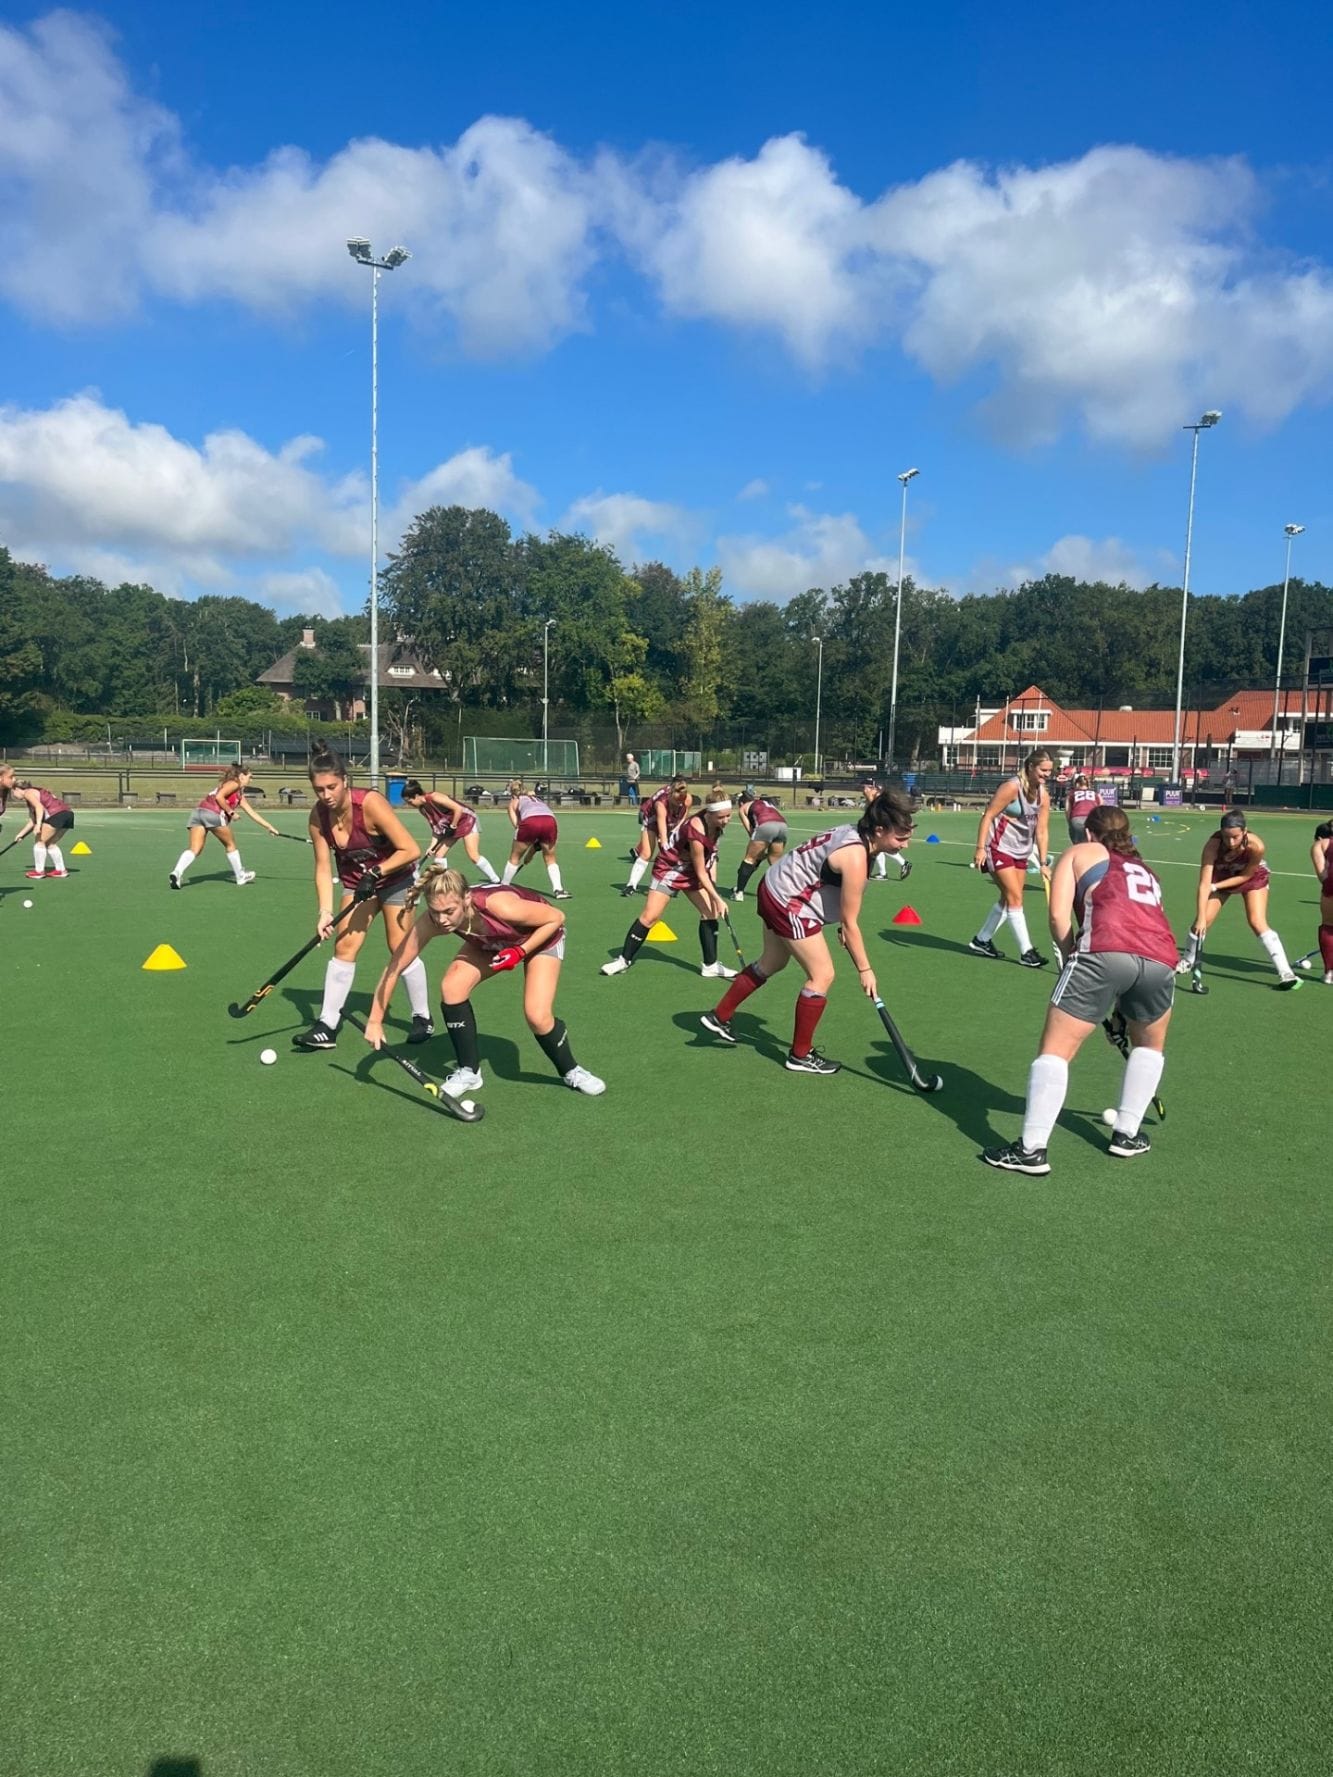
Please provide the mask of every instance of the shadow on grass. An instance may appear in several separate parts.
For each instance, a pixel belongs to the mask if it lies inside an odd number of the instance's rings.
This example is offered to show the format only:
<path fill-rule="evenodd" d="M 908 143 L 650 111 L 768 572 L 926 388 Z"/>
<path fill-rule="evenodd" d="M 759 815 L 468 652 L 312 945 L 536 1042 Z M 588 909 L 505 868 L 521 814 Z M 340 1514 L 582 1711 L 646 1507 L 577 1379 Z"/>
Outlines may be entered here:
<path fill-rule="evenodd" d="M 198 1758 L 191 1756 L 172 1756 L 155 1759 L 148 1768 L 147 1777 L 202 1777 L 203 1768 L 202 1763 Z"/>

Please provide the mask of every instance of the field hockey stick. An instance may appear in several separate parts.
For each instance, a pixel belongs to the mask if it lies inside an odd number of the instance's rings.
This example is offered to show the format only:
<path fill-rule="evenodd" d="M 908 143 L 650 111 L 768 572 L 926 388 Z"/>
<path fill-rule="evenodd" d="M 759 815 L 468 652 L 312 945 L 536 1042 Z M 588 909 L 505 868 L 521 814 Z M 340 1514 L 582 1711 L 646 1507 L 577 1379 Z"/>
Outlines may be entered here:
<path fill-rule="evenodd" d="M 742 969 L 748 967 L 747 962 L 738 940 L 728 911 L 723 903 L 722 918 L 725 923 L 738 960 Z"/>
<path fill-rule="evenodd" d="M 919 1092 L 927 1095 L 943 1089 L 944 1081 L 938 1074 L 929 1079 L 923 1075 L 915 1057 L 906 1044 L 882 998 L 876 997 L 873 1002 L 881 1023 L 906 1071 L 913 1087 Z"/>
<path fill-rule="evenodd" d="M 1303 968 L 1311 966 L 1316 957 L 1322 958 L 1321 949 L 1317 946 L 1294 961 L 1293 968 Z"/>
<path fill-rule="evenodd" d="M 0 857 L 2 857 L 15 848 L 20 843 L 20 839 L 16 838 L 7 845 L 0 849 Z"/>
<path fill-rule="evenodd" d="M 309 845 L 311 842 L 307 836 L 302 836 L 290 835 L 280 831 L 275 831 L 273 836 L 286 841 L 303 845 Z"/>
<path fill-rule="evenodd" d="M 1103 1028 L 1109 1042 L 1118 1050 L 1122 1057 L 1127 1061 L 1132 1051 L 1123 1014 L 1118 1007 L 1111 1016 L 1103 1021 Z M 1166 1121 L 1166 1108 L 1162 1099 L 1154 1094 L 1151 1103 L 1159 1122 Z"/>
<path fill-rule="evenodd" d="M 375 1052 L 393 1061 L 434 1100 L 438 1109 L 458 1120 L 469 1124 L 479 1122 L 485 1115 L 484 1107 L 470 1100 L 457 1101 L 442 1091 L 441 1087 L 412 1062 L 396 1051 L 385 1047 Z M 358 1017 L 344 1013 L 344 1020 L 365 1035 L 365 1025 Z"/>
<path fill-rule="evenodd" d="M 1051 895 L 1049 869 L 1044 866 L 1041 871 L 1041 880 L 1048 910 L 1048 928 L 1049 920 Z M 1058 970 L 1063 970 L 1066 960 L 1060 947 L 1051 933 L 1051 944 L 1053 959 Z"/>
<path fill-rule="evenodd" d="M 1205 940 L 1206 933 L 1201 932 L 1196 935 L 1196 945 L 1191 970 L 1191 993 L 1198 995 L 1207 995 L 1210 991 L 1203 979 L 1203 967 Z"/>
<path fill-rule="evenodd" d="M 244 1004 L 230 1003 L 227 1011 L 232 1018 L 240 1019 L 251 1013 L 272 990 L 281 981 L 313 950 L 324 940 L 317 934 L 279 968 L 273 974 Z M 351 900 L 332 920 L 330 930 L 338 925 L 358 903 Z"/>

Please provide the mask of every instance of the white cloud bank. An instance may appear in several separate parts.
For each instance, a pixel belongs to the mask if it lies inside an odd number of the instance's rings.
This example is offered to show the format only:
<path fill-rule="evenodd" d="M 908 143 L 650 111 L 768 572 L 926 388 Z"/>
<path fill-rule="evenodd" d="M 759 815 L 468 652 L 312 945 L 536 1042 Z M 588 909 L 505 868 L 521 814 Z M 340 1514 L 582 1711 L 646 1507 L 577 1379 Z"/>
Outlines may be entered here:
<path fill-rule="evenodd" d="M 828 588 L 861 573 L 884 572 L 896 580 L 898 559 L 879 555 L 853 513 L 818 513 L 799 505 L 788 507 L 791 526 L 776 538 L 752 534 L 719 536 L 716 554 L 727 590 L 737 598 L 771 599 L 779 603 L 815 586 Z M 904 569 L 911 576 L 916 570 L 910 559 Z"/>
<path fill-rule="evenodd" d="M 590 324 L 589 278 L 611 254 L 636 267 L 668 313 L 777 337 L 798 361 L 813 367 L 892 339 L 941 382 L 976 375 L 991 388 L 985 411 L 999 437 L 1016 444 L 1045 439 L 1076 419 L 1092 437 L 1137 448 L 1158 445 L 1198 408 L 1215 404 L 1268 426 L 1333 389 L 1333 278 L 1326 263 L 1293 261 L 1258 238 L 1263 187 L 1240 159 L 1192 161 L 1124 146 L 1100 147 L 1062 165 L 997 169 L 965 161 L 867 197 L 842 184 L 828 156 L 796 134 L 770 140 L 754 154 L 700 167 L 606 153 L 582 160 L 521 119 L 482 117 L 453 144 L 425 147 L 356 140 L 324 161 L 285 145 L 256 165 L 222 171 L 190 163 L 176 118 L 135 91 L 107 33 L 84 16 L 61 12 L 0 34 L 0 295 L 39 320 L 71 325 L 115 321 L 149 298 L 187 302 L 224 298 L 264 311 L 364 301 L 363 277 L 346 260 L 343 237 L 364 232 L 383 250 L 401 236 L 416 255 L 385 291 L 478 356 L 535 352 Z"/>

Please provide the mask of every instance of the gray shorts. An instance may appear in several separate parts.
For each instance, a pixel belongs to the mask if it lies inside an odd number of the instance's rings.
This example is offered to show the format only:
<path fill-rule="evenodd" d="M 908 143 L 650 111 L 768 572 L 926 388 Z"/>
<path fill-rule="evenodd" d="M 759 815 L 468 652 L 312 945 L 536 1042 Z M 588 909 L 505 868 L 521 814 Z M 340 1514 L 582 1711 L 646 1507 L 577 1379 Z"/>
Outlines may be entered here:
<path fill-rule="evenodd" d="M 764 821 L 756 824 L 751 832 L 750 843 L 760 842 L 767 846 L 777 843 L 786 845 L 789 836 L 787 823 L 781 821 Z"/>
<path fill-rule="evenodd" d="M 1118 1004 L 1126 1019 L 1141 1024 L 1152 1024 L 1172 1009 L 1175 987 L 1175 971 L 1165 964 L 1130 953 L 1111 952 L 1075 953 L 1057 979 L 1050 1002 L 1072 1017 L 1090 1024 L 1101 1023 Z"/>
<path fill-rule="evenodd" d="M 1068 818 L 1067 823 L 1069 837 L 1071 844 L 1083 843 L 1086 838 L 1086 817 L 1080 818 Z"/>
<path fill-rule="evenodd" d="M 217 811 L 197 808 L 193 813 L 187 825 L 187 830 L 191 827 L 201 827 L 208 831 L 216 831 L 230 824 L 227 818 Z"/>
<path fill-rule="evenodd" d="M 412 891 L 413 885 L 411 872 L 397 885 L 387 890 L 381 889 L 374 898 L 379 907 L 390 906 L 400 907 L 405 905 L 408 894 Z M 352 892 L 340 884 L 342 897 L 341 905 L 345 906 L 352 897 Z"/>

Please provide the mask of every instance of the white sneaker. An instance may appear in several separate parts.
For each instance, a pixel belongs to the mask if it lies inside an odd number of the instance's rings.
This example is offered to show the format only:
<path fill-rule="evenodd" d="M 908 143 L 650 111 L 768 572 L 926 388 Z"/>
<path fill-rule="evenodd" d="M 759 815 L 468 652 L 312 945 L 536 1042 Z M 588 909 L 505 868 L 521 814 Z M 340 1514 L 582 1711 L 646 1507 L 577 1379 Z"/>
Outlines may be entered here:
<path fill-rule="evenodd" d="M 1325 972 L 1323 976 L 1323 985 L 1333 986 L 1333 970 Z"/>
<path fill-rule="evenodd" d="M 601 966 L 600 973 L 604 976 L 613 976 L 627 971 L 630 965 L 623 955 L 618 955 L 605 964 Z"/>
<path fill-rule="evenodd" d="M 745 892 L 739 889 L 733 892 L 733 902 L 742 904 L 745 900 Z"/>
<path fill-rule="evenodd" d="M 454 1070 L 441 1084 L 441 1089 L 452 1098 L 459 1098 L 468 1093 L 480 1090 L 484 1084 L 483 1077 L 479 1071 L 460 1067 Z"/>
<path fill-rule="evenodd" d="M 244 886 L 256 880 L 256 871 L 248 870 L 243 872 L 236 878 L 237 886 Z"/>
<path fill-rule="evenodd" d="M 607 1088 L 605 1082 L 581 1066 L 576 1066 L 563 1076 L 564 1083 L 573 1090 L 591 1096 L 597 1096 L 603 1094 Z"/>
<path fill-rule="evenodd" d="M 1183 956 L 1178 960 L 1175 970 L 1175 974 L 1182 977 L 1190 973 L 1193 965 L 1191 959 Z"/>
<path fill-rule="evenodd" d="M 728 968 L 719 962 L 701 966 L 700 973 L 702 977 L 707 978 L 734 979 L 737 971 Z"/>

